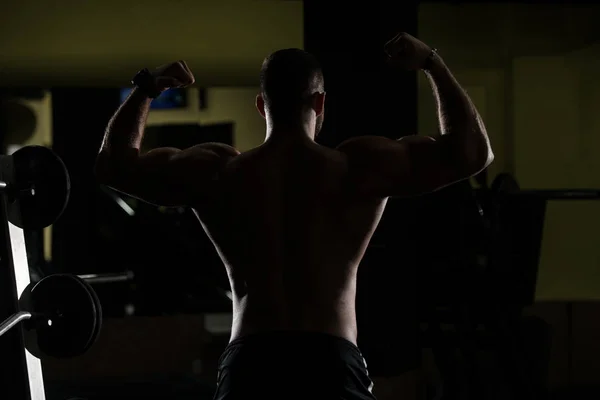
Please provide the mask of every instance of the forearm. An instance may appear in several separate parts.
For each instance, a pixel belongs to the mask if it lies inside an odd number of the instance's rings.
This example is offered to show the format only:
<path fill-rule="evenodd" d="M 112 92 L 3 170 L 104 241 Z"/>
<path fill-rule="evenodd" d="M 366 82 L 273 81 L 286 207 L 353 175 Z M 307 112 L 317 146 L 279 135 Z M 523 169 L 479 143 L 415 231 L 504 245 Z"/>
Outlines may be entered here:
<path fill-rule="evenodd" d="M 457 81 L 439 55 L 434 55 L 430 68 L 426 73 L 429 79 L 435 97 L 440 128 L 440 131 L 444 138 L 465 162 L 474 164 L 482 169 L 493 160 L 493 154 L 484 124 L 470 98 Z"/>
<path fill-rule="evenodd" d="M 129 161 L 134 157 L 138 156 L 150 107 L 152 100 L 135 88 L 129 96 L 118 109 L 109 122 L 96 163 L 96 172 L 100 174 L 106 174 L 113 169 L 110 164 L 121 164 Z"/>

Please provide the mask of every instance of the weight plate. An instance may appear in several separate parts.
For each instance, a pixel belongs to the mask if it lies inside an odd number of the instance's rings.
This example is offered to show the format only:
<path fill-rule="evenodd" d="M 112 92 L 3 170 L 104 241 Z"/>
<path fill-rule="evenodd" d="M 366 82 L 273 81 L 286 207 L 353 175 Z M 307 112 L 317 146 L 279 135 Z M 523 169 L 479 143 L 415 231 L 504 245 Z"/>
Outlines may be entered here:
<path fill-rule="evenodd" d="M 44 316 L 36 318 L 31 333 L 35 339 L 33 345 L 27 347 L 30 352 L 40 358 L 47 356 L 57 358 L 69 358 L 81 355 L 88 351 L 95 342 L 99 334 L 101 325 L 101 307 L 95 292 L 86 282 L 74 275 L 62 274 L 46 276 L 32 288 L 29 296 L 32 314 Z"/>
<path fill-rule="evenodd" d="M 23 229 L 40 229 L 51 225 L 60 217 L 68 202 L 70 191 L 70 180 L 68 172 L 63 162 L 51 149 L 41 146 L 26 146 L 16 151 L 12 156 L 14 172 L 14 180 L 11 184 L 10 194 L 12 198 L 8 203 L 8 218 L 11 223 Z M 33 193 L 28 191 L 33 187 Z"/>
<path fill-rule="evenodd" d="M 92 347 L 95 343 L 100 334 L 102 326 L 103 318 L 102 311 L 102 307 L 99 299 L 96 292 L 89 283 L 84 280 L 80 278 L 76 277 L 87 287 L 94 303 L 97 317 L 96 320 L 95 330 L 91 338 L 91 340 L 88 344 L 88 349 Z"/>

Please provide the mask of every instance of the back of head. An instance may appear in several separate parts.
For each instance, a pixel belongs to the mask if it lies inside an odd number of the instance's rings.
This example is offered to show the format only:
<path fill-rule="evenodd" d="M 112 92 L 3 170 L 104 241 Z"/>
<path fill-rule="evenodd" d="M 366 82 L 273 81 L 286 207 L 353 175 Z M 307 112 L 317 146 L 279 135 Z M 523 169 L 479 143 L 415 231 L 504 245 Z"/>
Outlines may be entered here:
<path fill-rule="evenodd" d="M 323 76 L 321 68 L 315 57 L 301 49 L 284 49 L 275 52 L 268 56 L 263 62 L 260 75 L 261 91 L 266 106 L 272 114 L 282 116 L 297 112 L 301 108 L 309 105 L 313 94 L 317 92 L 323 92 L 324 88 Z"/>

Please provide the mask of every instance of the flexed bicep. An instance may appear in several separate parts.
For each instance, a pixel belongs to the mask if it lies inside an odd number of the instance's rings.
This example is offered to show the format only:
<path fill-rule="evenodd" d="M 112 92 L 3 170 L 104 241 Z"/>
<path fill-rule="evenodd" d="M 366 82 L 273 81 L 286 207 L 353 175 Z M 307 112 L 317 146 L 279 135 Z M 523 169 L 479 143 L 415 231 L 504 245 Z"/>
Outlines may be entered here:
<path fill-rule="evenodd" d="M 353 139 L 339 146 L 339 150 L 347 154 L 350 174 L 362 192 L 367 195 L 381 197 L 418 195 L 435 191 L 458 181 L 468 178 L 471 174 L 461 166 L 464 164 L 454 158 L 454 153 L 445 141 L 443 137 L 435 138 L 424 136 L 411 136 L 398 140 L 394 140 L 383 137 L 365 136 Z"/>
<path fill-rule="evenodd" d="M 209 143 L 199 145 L 183 150 L 172 148 L 157 148 L 135 158 L 120 166 L 112 165 L 121 170 L 108 173 L 101 182 L 119 191 L 153 204 L 165 206 L 187 206 L 195 203 L 210 190 L 219 173 L 231 158 L 239 154 L 234 148 L 219 143 Z"/>

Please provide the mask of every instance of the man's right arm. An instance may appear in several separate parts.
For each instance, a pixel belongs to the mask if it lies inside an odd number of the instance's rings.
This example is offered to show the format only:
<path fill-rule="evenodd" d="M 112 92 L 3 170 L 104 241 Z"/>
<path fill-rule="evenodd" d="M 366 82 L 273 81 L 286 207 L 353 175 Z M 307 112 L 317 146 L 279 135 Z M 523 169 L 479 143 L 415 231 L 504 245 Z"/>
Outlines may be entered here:
<path fill-rule="evenodd" d="M 436 101 L 441 137 L 409 136 L 396 141 L 382 137 L 370 136 L 358 137 L 342 143 L 337 149 L 347 154 L 351 174 L 363 193 L 380 197 L 418 195 L 434 191 L 477 174 L 488 166 L 493 160 L 493 154 L 484 124 L 471 100 L 439 56 L 433 52 L 430 67 L 426 73 L 431 84 Z"/>

